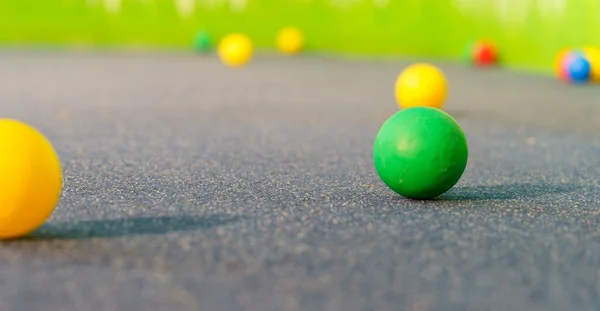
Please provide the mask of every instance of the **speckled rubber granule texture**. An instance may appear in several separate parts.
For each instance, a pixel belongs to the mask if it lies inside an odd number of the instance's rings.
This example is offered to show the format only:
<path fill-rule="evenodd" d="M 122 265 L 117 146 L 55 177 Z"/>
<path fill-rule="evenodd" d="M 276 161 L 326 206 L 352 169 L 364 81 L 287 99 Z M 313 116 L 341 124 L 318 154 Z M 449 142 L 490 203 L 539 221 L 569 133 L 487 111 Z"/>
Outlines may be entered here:
<path fill-rule="evenodd" d="M 65 185 L 62 200 L 50 221 L 30 238 L 4 243 L 0 248 L 0 310 L 7 311 L 222 311 L 281 311 L 304 310 L 353 311 L 381 310 L 438 311 L 494 310 L 531 311 L 595 310 L 599 309 L 600 221 L 600 141 L 593 135 L 600 130 L 599 87 L 569 87 L 551 79 L 497 71 L 477 71 L 441 63 L 451 86 L 446 110 L 463 125 L 470 147 L 468 168 L 457 186 L 436 201 L 407 201 L 384 186 L 375 172 L 371 155 L 373 141 L 381 123 L 397 109 L 393 97 L 393 81 L 406 63 L 345 61 L 311 58 L 257 58 L 243 71 L 223 68 L 216 58 L 191 55 L 125 54 L 23 54 L 3 52 L 0 57 L 0 114 L 21 119 L 41 129 L 55 144 L 64 165 Z"/>

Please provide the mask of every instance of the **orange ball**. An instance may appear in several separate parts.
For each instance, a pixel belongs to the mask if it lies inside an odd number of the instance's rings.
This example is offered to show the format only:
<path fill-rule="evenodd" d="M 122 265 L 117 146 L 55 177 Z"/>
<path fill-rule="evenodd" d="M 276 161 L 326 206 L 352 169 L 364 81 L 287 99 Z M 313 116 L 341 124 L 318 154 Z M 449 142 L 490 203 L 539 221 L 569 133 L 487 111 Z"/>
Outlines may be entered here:
<path fill-rule="evenodd" d="M 560 79 L 564 81 L 568 80 L 567 72 L 564 71 L 562 63 L 564 59 L 571 50 L 570 48 L 566 48 L 561 50 L 560 50 L 555 57 L 553 65 L 554 71 L 556 76 Z"/>

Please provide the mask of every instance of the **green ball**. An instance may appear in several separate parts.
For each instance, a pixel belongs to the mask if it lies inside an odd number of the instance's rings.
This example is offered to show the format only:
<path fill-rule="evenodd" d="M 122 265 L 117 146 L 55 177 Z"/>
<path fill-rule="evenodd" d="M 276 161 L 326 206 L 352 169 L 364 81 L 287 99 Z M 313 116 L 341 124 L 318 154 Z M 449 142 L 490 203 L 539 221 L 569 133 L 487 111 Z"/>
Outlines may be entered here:
<path fill-rule="evenodd" d="M 415 107 L 398 111 L 382 124 L 375 140 L 373 152 L 375 168 L 382 181 L 390 188 L 397 193 L 410 199 L 430 199 L 438 196 L 449 190 L 458 182 L 465 170 L 468 158 L 468 147 L 465 135 L 459 124 L 448 114 L 439 109 L 428 107 Z"/>
<path fill-rule="evenodd" d="M 194 41 L 194 46 L 196 51 L 201 53 L 205 53 L 210 51 L 212 48 L 212 44 L 210 36 L 207 32 L 203 31 L 201 31 L 196 34 Z"/>
<path fill-rule="evenodd" d="M 477 42 L 474 40 L 470 40 L 472 41 L 467 42 L 463 51 L 462 56 L 463 61 L 468 64 L 472 64 L 473 62 L 474 49 L 476 45 Z"/>

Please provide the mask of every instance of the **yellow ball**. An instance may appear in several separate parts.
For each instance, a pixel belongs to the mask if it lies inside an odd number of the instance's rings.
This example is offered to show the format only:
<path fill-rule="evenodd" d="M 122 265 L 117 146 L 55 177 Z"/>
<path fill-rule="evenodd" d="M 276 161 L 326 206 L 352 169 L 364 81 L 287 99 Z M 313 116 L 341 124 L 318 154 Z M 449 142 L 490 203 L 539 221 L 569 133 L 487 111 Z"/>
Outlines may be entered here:
<path fill-rule="evenodd" d="M 219 44 L 218 51 L 219 56 L 223 64 L 230 67 L 235 68 L 244 66 L 251 59 L 253 52 L 253 45 L 250 39 L 242 34 L 234 33 L 235 34 L 230 34 L 223 38 Z"/>
<path fill-rule="evenodd" d="M 441 70 L 431 64 L 421 63 L 417 63 L 406 68 L 401 72 L 396 81 L 395 88 L 395 97 L 398 104 L 401 108 L 408 108 L 418 106 L 426 106 L 441 109 L 445 102 L 447 95 L 447 81 L 445 76 Z"/>
<path fill-rule="evenodd" d="M 282 53 L 287 55 L 291 55 L 299 53 L 303 49 L 304 45 L 304 37 L 301 31 L 294 27 L 285 27 L 278 32 L 276 38 L 276 45 L 278 50 Z"/>
<path fill-rule="evenodd" d="M 590 63 L 591 67 L 591 73 L 590 77 L 592 82 L 600 83 L 600 49 L 591 47 L 586 47 L 582 49 L 586 58 Z"/>
<path fill-rule="evenodd" d="M 62 172 L 58 156 L 50 142 L 39 132 L 34 128 L 19 121 L 7 119 L 0 119 L 0 239 L 11 239 L 26 235 L 40 227 L 50 216 L 54 210 L 59 200 L 62 188 Z"/>

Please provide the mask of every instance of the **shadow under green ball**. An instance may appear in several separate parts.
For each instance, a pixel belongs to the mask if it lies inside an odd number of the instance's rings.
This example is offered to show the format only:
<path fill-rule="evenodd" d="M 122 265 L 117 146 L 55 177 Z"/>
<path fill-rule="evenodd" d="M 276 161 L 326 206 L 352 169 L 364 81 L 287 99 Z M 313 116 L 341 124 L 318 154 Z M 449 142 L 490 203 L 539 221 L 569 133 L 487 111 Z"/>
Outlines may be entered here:
<path fill-rule="evenodd" d="M 432 199 L 448 191 L 458 182 L 465 170 L 468 158 L 468 147 L 465 135 L 459 124 L 447 113 L 439 109 L 427 107 L 415 107 L 398 111 L 383 123 L 375 139 L 373 152 L 375 168 L 382 181 L 396 193 L 411 199 Z"/>

